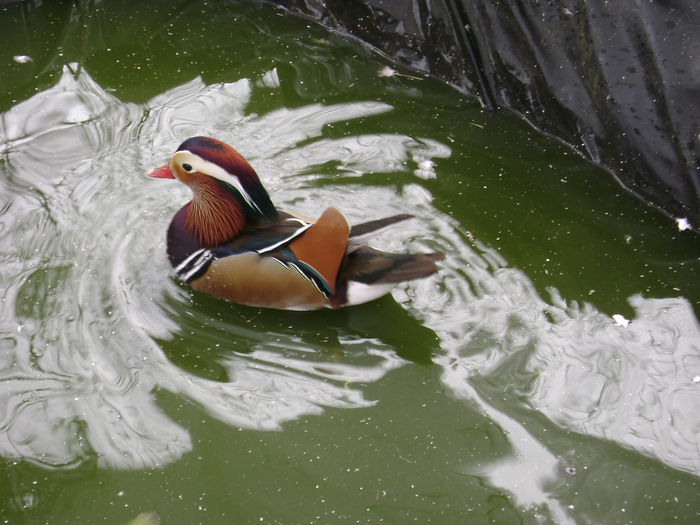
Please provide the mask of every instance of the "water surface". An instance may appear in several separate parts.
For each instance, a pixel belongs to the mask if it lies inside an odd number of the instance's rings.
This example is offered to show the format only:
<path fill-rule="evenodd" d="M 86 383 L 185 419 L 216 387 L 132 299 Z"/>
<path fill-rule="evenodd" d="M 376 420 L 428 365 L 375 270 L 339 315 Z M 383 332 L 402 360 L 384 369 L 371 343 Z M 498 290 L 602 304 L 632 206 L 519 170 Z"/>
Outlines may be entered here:
<path fill-rule="evenodd" d="M 81 8 L 60 4 L 2 8 L 4 33 L 17 35 L 2 53 L 4 91 L 0 95 L 0 273 L 3 282 L 0 321 L 0 452 L 2 459 L 0 514 L 8 523 L 125 522 L 154 510 L 164 523 L 514 523 L 625 523 L 696 522 L 699 513 L 700 331 L 697 319 L 698 237 L 630 196 L 609 176 L 507 114 L 483 112 L 474 102 L 430 79 L 377 75 L 386 62 L 357 43 L 290 16 L 272 6 L 244 2 L 96 4 Z M 278 206 L 314 216 L 330 205 L 340 206 L 353 222 L 409 211 L 418 218 L 377 240 L 376 247 L 399 251 L 442 251 L 448 255 L 439 275 L 398 287 L 390 298 L 337 312 L 277 312 L 237 306 L 194 293 L 172 279 L 164 251 L 164 233 L 172 215 L 189 197 L 184 186 L 145 178 L 145 171 L 164 162 L 184 137 L 212 135 L 235 146 L 252 162 Z"/>

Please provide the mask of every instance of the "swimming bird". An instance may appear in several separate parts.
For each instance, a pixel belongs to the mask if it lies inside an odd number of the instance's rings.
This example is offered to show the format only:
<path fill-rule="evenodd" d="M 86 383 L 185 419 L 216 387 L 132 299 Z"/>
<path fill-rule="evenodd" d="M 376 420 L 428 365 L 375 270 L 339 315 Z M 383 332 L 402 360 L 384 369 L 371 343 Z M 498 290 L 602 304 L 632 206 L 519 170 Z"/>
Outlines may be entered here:
<path fill-rule="evenodd" d="M 429 276 L 438 270 L 435 263 L 445 257 L 440 253 L 408 254 L 387 253 L 367 246 L 365 242 L 382 230 L 412 217 L 408 214 L 401 214 L 350 226 L 345 216 L 335 207 L 327 208 L 317 220 L 277 209 L 253 168 L 241 154 L 232 147 L 216 139 L 199 136 L 185 140 L 166 164 L 147 173 L 150 177 L 176 179 L 191 188 L 193 198 L 174 215 L 167 232 L 167 254 L 177 277 L 195 289 L 233 302 L 251 306 L 295 310 L 309 310 L 340 307 L 368 302 L 388 293 L 397 283 Z"/>

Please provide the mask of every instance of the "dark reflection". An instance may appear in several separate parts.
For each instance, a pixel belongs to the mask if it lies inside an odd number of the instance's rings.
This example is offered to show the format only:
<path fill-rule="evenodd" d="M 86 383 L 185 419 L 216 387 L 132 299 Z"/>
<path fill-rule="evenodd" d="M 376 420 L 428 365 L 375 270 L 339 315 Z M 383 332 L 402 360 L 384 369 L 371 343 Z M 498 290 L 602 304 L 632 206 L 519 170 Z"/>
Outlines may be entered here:
<path fill-rule="evenodd" d="M 50 523 L 54 521 L 57 505 L 66 504 L 60 500 L 65 497 L 65 486 L 70 485 L 79 485 L 87 479 L 94 478 L 97 468 L 97 461 L 83 462 L 79 467 L 70 469 L 62 468 L 55 478 L 47 478 L 45 465 L 37 466 L 25 461 L 8 460 L 0 457 L 0 515 L 3 523 Z"/>
<path fill-rule="evenodd" d="M 217 381 L 229 381 L 227 370 L 219 362 L 230 353 L 249 354 L 259 345 L 271 340 L 293 340 L 295 347 L 299 344 L 316 353 L 318 359 L 331 359 L 346 358 L 366 353 L 368 346 L 347 345 L 347 341 L 376 341 L 384 352 L 392 351 L 405 360 L 424 365 L 431 364 L 431 356 L 439 349 L 439 338 L 431 329 L 424 327 L 389 295 L 371 303 L 338 310 L 324 310 L 308 312 L 287 311 L 253 308 L 234 304 L 193 291 L 185 301 L 171 297 L 166 300 L 166 308 L 179 330 L 168 340 L 158 340 L 159 345 L 174 364 L 198 376 Z M 278 349 L 281 354 L 289 353 L 289 349 L 282 346 Z"/>

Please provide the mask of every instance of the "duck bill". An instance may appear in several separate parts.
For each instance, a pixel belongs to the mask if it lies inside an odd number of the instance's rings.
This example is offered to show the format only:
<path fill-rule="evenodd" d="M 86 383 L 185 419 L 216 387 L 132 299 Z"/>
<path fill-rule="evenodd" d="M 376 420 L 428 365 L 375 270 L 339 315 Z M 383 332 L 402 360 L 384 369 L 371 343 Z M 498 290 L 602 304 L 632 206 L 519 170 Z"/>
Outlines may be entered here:
<path fill-rule="evenodd" d="M 155 178 L 166 178 L 173 179 L 175 178 L 170 169 L 169 165 L 166 164 L 158 168 L 155 168 L 147 172 L 147 176 Z"/>

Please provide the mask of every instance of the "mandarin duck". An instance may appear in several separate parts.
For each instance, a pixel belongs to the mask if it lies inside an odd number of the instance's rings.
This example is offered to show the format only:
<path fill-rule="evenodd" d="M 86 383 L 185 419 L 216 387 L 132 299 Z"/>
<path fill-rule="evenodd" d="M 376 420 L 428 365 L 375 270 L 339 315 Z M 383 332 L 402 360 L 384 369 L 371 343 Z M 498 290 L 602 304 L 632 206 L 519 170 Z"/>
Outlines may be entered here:
<path fill-rule="evenodd" d="M 410 254 L 388 253 L 366 246 L 365 241 L 382 230 L 413 216 L 402 214 L 350 226 L 345 216 L 335 208 L 327 208 L 317 220 L 279 210 L 275 207 L 253 168 L 234 148 L 216 139 L 205 137 L 192 137 L 183 142 L 165 165 L 147 172 L 150 177 L 176 179 L 191 188 L 194 197 L 174 215 L 167 233 L 167 254 L 177 277 L 194 289 L 237 303 L 251 306 L 293 310 L 312 310 L 326 307 L 335 308 L 367 302 L 385 295 L 399 282 L 430 276 L 437 270 L 435 263 L 445 257 L 440 253 Z"/>

